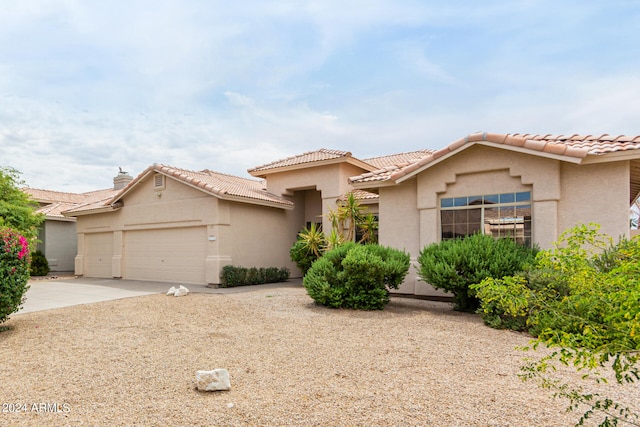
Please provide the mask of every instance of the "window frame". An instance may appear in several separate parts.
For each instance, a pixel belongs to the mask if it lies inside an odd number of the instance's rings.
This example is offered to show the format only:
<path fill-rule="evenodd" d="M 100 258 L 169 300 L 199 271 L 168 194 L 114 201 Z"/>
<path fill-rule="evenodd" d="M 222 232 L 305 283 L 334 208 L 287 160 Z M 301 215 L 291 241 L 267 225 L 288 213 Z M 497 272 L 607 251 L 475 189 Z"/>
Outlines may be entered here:
<path fill-rule="evenodd" d="M 528 190 L 503 193 L 495 193 L 469 196 L 441 197 L 439 202 L 440 240 L 449 240 L 466 236 L 479 232 L 487 235 L 486 226 L 495 227 L 496 232 L 489 233 L 496 238 L 511 238 L 518 242 L 530 247 L 532 246 L 533 227 L 532 214 L 532 192 Z M 497 212 L 497 219 L 487 219 L 487 212 Z M 528 214 L 519 215 L 518 209 L 528 209 Z M 518 224 L 522 224 L 522 232 L 518 233 Z M 451 212 L 446 219 L 450 222 L 445 222 L 445 216 L 447 212 Z M 474 210 L 474 215 L 469 215 Z M 506 214 L 511 210 L 511 215 Z M 506 227 L 500 226 L 506 223 Z M 478 216 L 475 212 L 480 212 Z"/>

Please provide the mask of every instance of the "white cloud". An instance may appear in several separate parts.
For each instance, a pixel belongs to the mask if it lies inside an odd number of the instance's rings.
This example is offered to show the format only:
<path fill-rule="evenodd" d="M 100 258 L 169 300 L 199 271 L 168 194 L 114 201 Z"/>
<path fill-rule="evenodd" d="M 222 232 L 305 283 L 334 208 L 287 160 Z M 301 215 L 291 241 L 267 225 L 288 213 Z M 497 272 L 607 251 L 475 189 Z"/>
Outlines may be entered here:
<path fill-rule="evenodd" d="M 638 9 L 624 3 L 527 1 L 514 3 L 454 1 L 441 5 L 418 1 L 227 2 L 194 0 L 154 2 L 146 0 L 99 2 L 75 0 L 26 0 L 18 2 L 3 1 L 0 29 L 0 162 L 21 169 L 29 185 L 69 191 L 83 191 L 110 186 L 118 166 L 137 174 L 155 161 L 192 169 L 208 168 L 246 177 L 246 169 L 301 152 L 322 147 L 344 149 L 364 157 L 425 148 L 439 148 L 473 131 L 553 133 L 638 133 L 640 83 L 635 76 L 640 50 L 626 29 L 638 22 Z M 602 26 L 602 19 L 612 18 L 618 8 L 617 26 Z"/>

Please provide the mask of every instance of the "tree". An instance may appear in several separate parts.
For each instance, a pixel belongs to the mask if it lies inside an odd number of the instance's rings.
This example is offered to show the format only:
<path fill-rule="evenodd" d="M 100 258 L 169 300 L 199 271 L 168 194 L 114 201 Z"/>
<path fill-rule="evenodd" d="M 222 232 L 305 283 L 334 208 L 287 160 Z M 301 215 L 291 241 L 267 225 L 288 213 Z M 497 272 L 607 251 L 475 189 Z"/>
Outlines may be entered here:
<path fill-rule="evenodd" d="M 38 205 L 24 192 L 19 187 L 25 183 L 20 179 L 20 172 L 13 168 L 9 167 L 0 167 L 0 226 L 10 227 L 33 242 L 37 238 L 38 232 L 38 228 L 44 219 L 43 215 L 34 213 Z"/>

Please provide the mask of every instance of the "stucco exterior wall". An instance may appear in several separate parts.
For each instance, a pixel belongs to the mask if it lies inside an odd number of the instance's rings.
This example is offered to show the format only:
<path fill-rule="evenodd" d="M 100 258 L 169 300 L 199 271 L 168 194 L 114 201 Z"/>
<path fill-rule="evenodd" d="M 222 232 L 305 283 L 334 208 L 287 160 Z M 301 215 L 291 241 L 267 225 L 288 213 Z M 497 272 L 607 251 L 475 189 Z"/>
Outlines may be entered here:
<path fill-rule="evenodd" d="M 289 249 L 295 240 L 295 233 L 291 233 L 287 224 L 286 214 L 284 210 L 232 202 L 231 207 L 232 223 L 229 236 L 231 244 L 229 253 L 233 264 L 244 267 L 286 267 L 291 270 L 296 266 L 291 261 L 289 255 Z"/>
<path fill-rule="evenodd" d="M 621 236 L 630 237 L 629 216 L 629 161 L 620 161 L 622 162 L 580 165 L 563 164 L 561 169 L 562 173 L 562 197 L 559 203 L 558 227 L 561 232 L 579 223 L 595 222 L 601 225 L 601 232 L 608 234 L 616 240 Z"/>
<path fill-rule="evenodd" d="M 77 250 L 76 221 L 54 220 L 46 219 L 39 231 L 38 239 L 42 242 L 39 243 L 37 248 L 42 251 L 47 259 L 51 272 L 70 272 L 74 271 L 74 260 Z"/>
<path fill-rule="evenodd" d="M 380 195 L 378 207 L 379 214 L 379 244 L 402 250 L 410 254 L 411 266 L 404 282 L 396 292 L 407 294 L 416 294 L 416 286 L 420 287 L 416 267 L 420 249 L 420 241 L 416 237 L 416 231 L 419 230 L 420 214 L 417 208 L 417 194 L 416 179 L 394 187 L 383 187 L 378 190 Z"/>
<path fill-rule="evenodd" d="M 512 192 L 532 191 L 532 240 L 542 248 L 550 248 L 564 230 L 580 222 L 599 222 L 602 226 L 602 231 L 614 236 L 629 235 L 628 214 L 629 168 L 627 162 L 603 164 L 577 165 L 550 158 L 546 158 L 485 146 L 475 145 L 425 170 L 414 177 L 395 186 L 380 188 L 380 243 L 402 249 L 407 247 L 414 261 L 424 246 L 441 240 L 439 202 L 442 197 L 470 196 Z M 426 295 L 437 295 L 434 289 L 417 279 L 415 273 L 411 273 L 401 288 L 402 292 Z"/>
<path fill-rule="evenodd" d="M 155 189 L 152 177 L 147 177 L 122 198 L 125 206 L 114 212 L 77 217 L 78 253 L 75 264 L 76 274 L 92 274 L 94 270 L 104 278 L 108 267 L 109 277 L 127 277 L 128 272 L 135 272 L 135 278 L 144 280 L 147 273 L 147 280 L 159 280 L 163 277 L 153 277 L 153 262 L 158 261 L 151 256 L 145 261 L 136 256 L 136 262 L 149 262 L 145 269 L 127 264 L 133 257 L 128 252 L 127 242 L 138 251 L 147 247 L 158 259 L 171 256 L 171 246 L 166 239 L 174 239 L 179 250 L 193 250 L 192 256 L 199 259 L 194 261 L 190 268 L 204 270 L 202 274 L 195 271 L 190 275 L 192 283 L 198 282 L 218 284 L 222 266 L 230 264 L 249 267 L 289 267 L 288 250 L 296 235 L 291 229 L 289 211 L 226 200 L 222 200 L 169 178 L 165 178 L 165 187 L 161 190 Z M 96 241 L 104 246 L 104 236 L 109 236 L 112 247 L 109 255 L 103 250 L 103 256 L 96 256 Z M 192 246 L 179 239 L 183 235 L 204 241 L 194 241 Z M 97 266 L 97 259 L 106 264 Z M 107 256 L 111 265 L 106 266 Z"/>
<path fill-rule="evenodd" d="M 292 196 L 295 191 L 302 190 L 315 189 L 321 193 L 322 207 L 322 216 L 323 228 L 330 231 L 331 225 L 328 217 L 329 209 L 335 209 L 338 198 L 350 191 L 351 187 L 348 182 L 349 177 L 358 175 L 362 173 L 363 169 L 347 163 L 335 163 L 330 164 L 305 168 L 272 173 L 267 176 L 267 190 L 274 194 L 282 196 Z M 296 209 L 301 209 L 301 206 L 296 205 Z"/>

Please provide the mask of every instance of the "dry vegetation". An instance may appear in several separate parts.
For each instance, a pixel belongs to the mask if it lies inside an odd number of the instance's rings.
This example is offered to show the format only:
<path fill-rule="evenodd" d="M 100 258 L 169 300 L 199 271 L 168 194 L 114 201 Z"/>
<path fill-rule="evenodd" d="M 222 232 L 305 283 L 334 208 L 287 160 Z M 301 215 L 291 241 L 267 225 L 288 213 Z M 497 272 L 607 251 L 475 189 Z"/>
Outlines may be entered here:
<path fill-rule="evenodd" d="M 485 328 L 477 316 L 453 312 L 448 304 L 395 297 L 384 311 L 368 312 L 333 310 L 314 305 L 303 289 L 291 287 L 225 295 L 192 294 L 181 298 L 153 295 L 13 316 L 5 325 L 12 328 L 0 334 L 2 373 L 0 385 L 4 413 L 0 413 L 0 425 L 252 425 L 324 425 L 519 426 L 528 425 L 549 426 L 572 425 L 577 415 L 564 413 L 564 402 L 555 400 L 532 384 L 522 382 L 517 378 L 524 354 L 514 348 L 528 343 L 527 335 Z M 232 391 L 208 393 L 195 390 L 195 370 L 225 368 L 231 373 Z M 30 411 L 33 403 L 57 404 L 59 412 Z M 28 405 L 27 413 L 6 413 L 7 405 L 18 403 Z"/>

